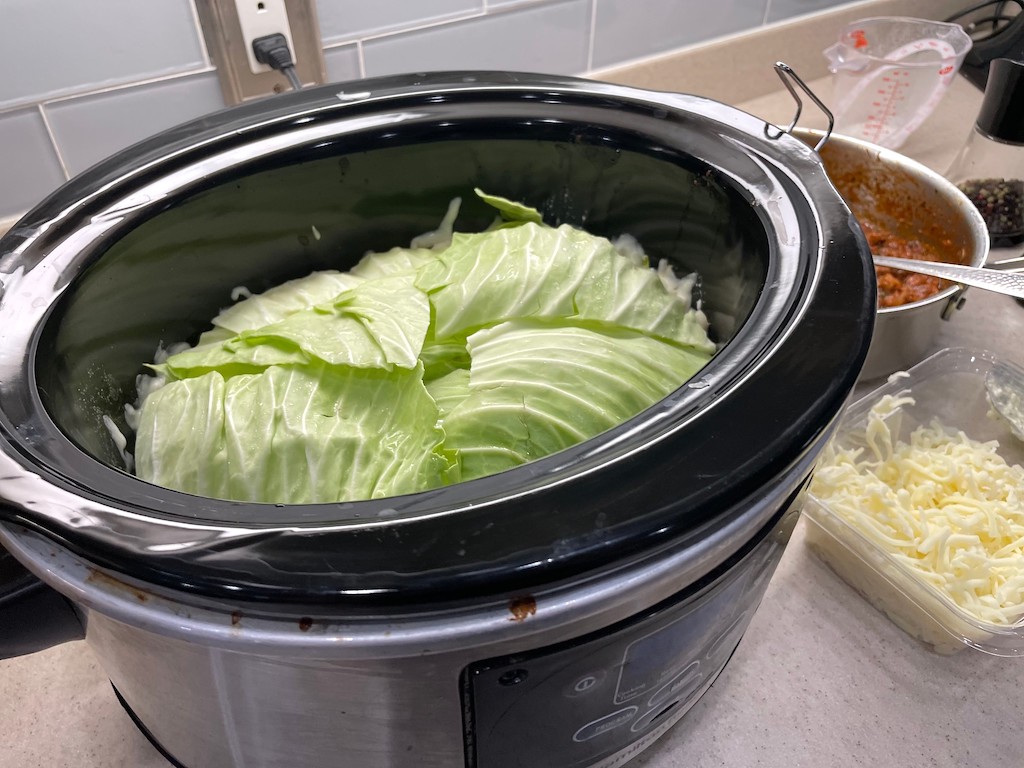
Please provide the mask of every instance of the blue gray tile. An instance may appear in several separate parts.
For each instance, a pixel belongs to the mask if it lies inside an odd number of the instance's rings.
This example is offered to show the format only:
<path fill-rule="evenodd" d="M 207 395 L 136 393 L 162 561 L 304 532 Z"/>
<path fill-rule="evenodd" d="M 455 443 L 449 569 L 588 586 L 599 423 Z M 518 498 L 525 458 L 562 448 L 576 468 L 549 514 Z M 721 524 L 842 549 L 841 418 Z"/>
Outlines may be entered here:
<path fill-rule="evenodd" d="M 42 118 L 37 108 L 33 107 L 0 114 L 0 219 L 26 212 L 65 180 L 57 155 L 49 138 Z"/>
<path fill-rule="evenodd" d="M 839 6 L 849 4 L 849 0 L 769 0 L 769 4 L 766 21 L 773 22 L 788 18 L 826 10 Z"/>
<path fill-rule="evenodd" d="M 57 143 L 70 173 L 76 174 L 117 151 L 162 130 L 224 107 L 216 73 L 209 72 L 53 102 L 44 106 Z"/>
<path fill-rule="evenodd" d="M 545 3 L 369 41 L 364 44 L 364 60 L 367 76 L 406 72 L 452 69 L 480 69 L 513 70 L 562 74 L 580 73 L 586 70 L 591 0 L 568 0 L 567 2 Z"/>
<path fill-rule="evenodd" d="M 616 64 L 758 26 L 763 21 L 767 0 L 657 0 L 597 0 L 593 57 L 593 67 L 597 68 Z"/>
<path fill-rule="evenodd" d="M 483 0 L 416 0 L 412 2 L 400 0 L 318 0 L 317 7 L 322 39 L 327 43 L 383 33 L 483 11 Z"/>
<path fill-rule="evenodd" d="M 102 0 L 101 4 L 77 0 L 0 0 L 0 48 L 5 62 L 17 62 L 16 70 L 7 72 L 0 80 L 0 106 L 53 97 L 61 94 L 203 67 L 199 35 L 189 0 L 160 0 L 156 3 L 136 0 Z"/>
<path fill-rule="evenodd" d="M 360 78 L 360 68 L 358 50 L 356 44 L 352 44 L 326 49 L 323 54 L 328 82 L 339 82 L 352 80 Z"/>

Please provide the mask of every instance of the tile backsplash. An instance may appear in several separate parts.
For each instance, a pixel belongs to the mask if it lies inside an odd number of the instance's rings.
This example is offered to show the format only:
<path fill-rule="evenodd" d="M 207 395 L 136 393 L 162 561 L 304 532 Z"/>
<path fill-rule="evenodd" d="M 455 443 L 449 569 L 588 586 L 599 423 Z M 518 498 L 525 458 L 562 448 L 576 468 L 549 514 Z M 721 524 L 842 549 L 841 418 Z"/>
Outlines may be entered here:
<path fill-rule="evenodd" d="M 0 220 L 22 213 L 59 184 L 112 153 L 148 135 L 224 106 L 199 27 L 196 4 L 207 0 L 94 0 L 90 4 L 74 0 L 0 0 L 0 60 L 17 63 L 0 80 Z M 795 17 L 850 3 L 845 0 L 498 0 L 316 0 L 328 77 L 332 82 L 406 71 L 453 68 L 508 69 L 577 75 Z"/>

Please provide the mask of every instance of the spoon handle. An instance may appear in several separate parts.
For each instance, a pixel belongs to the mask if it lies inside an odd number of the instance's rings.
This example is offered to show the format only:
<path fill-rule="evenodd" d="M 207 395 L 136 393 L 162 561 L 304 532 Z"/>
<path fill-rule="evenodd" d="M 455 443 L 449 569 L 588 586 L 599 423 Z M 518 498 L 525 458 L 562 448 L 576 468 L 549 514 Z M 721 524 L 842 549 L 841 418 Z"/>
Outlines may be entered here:
<path fill-rule="evenodd" d="M 1024 299 L 1024 275 L 1015 273 L 953 264 L 877 256 L 873 256 L 876 265 L 920 273 L 946 279 L 966 285 L 1015 297 Z"/>

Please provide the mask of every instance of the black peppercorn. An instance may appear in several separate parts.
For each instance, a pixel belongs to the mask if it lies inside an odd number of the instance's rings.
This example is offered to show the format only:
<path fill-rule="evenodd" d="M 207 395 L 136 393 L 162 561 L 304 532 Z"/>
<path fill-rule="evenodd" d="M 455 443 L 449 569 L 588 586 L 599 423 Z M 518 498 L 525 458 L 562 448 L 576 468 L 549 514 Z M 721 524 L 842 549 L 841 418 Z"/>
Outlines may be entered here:
<path fill-rule="evenodd" d="M 972 202 L 983 218 L 989 232 L 991 245 L 995 247 L 1013 246 L 1024 241 L 1024 61 L 998 57 L 991 63 L 981 107 L 972 130 L 964 146 L 946 174 Z"/>
<path fill-rule="evenodd" d="M 1024 179 L 983 178 L 966 180 L 957 186 L 971 201 L 980 212 L 988 228 L 993 246 L 1011 245 L 1024 241 Z"/>

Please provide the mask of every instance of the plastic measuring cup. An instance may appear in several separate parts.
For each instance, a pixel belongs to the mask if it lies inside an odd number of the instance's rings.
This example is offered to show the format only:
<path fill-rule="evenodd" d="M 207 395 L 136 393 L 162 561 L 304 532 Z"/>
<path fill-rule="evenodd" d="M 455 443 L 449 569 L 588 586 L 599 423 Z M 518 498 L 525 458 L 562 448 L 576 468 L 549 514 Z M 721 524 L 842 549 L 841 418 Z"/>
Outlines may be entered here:
<path fill-rule="evenodd" d="M 834 77 L 834 110 L 838 132 L 890 148 L 898 148 L 933 110 L 956 75 L 965 56 L 972 46 L 972 40 L 960 25 L 911 18 L 877 17 L 853 22 L 842 29 L 839 41 L 824 51 Z"/>

